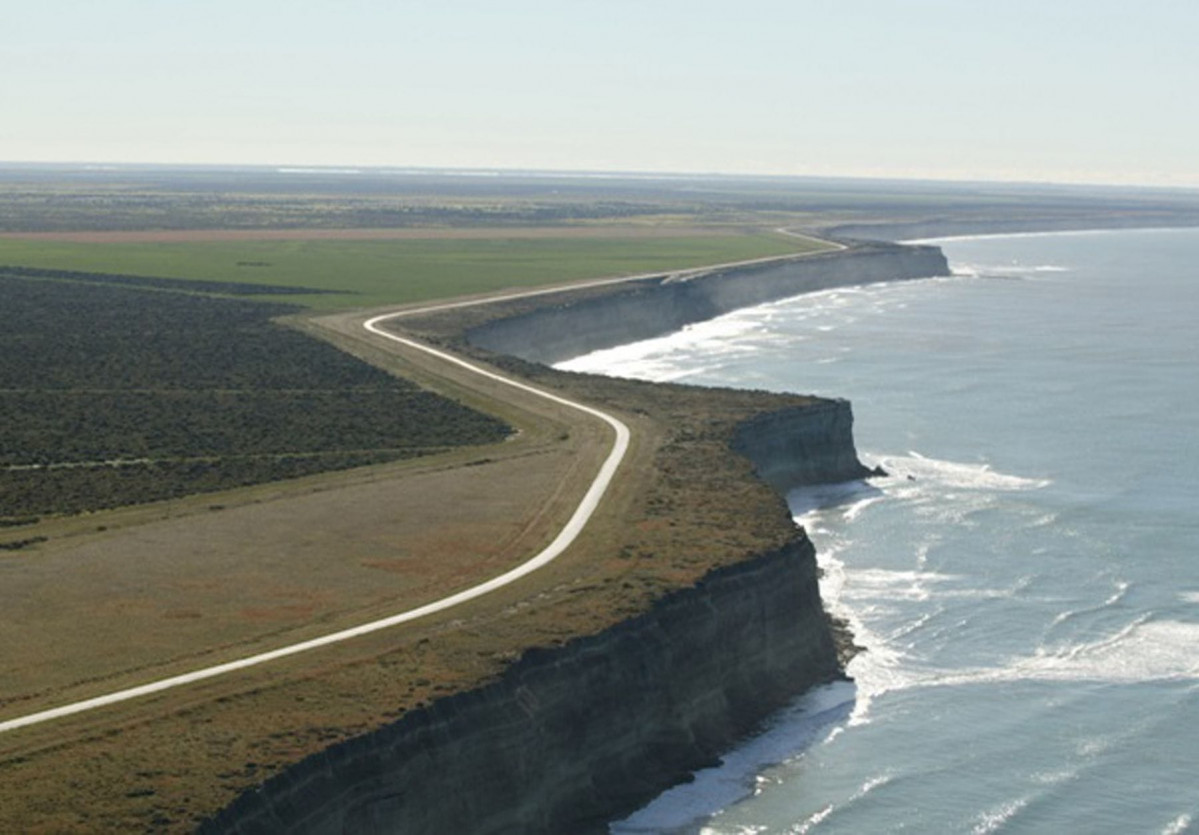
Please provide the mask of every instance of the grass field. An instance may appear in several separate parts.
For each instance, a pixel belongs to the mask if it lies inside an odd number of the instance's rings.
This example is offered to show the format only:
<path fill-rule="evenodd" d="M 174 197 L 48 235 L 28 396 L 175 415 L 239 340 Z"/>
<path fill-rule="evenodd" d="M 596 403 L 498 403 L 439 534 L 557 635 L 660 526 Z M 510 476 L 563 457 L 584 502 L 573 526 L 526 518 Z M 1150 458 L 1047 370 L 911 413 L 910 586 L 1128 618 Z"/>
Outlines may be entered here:
<path fill-rule="evenodd" d="M 496 238 L 477 240 L 278 240 L 169 243 L 92 243 L 23 239 L 0 239 L 0 265 L 63 269 L 105 273 L 299 286 L 342 291 L 346 295 L 273 296 L 272 301 L 290 301 L 318 310 L 381 306 L 594 277 L 670 270 L 827 248 L 824 242 L 765 233 L 715 236 L 505 239 L 499 231 Z"/>
<path fill-rule="evenodd" d="M 436 395 L 410 391 L 414 382 L 453 400 L 423 410 L 424 430 L 492 443 L 358 469 L 145 505 L 62 516 L 49 507 L 19 505 L 22 515 L 49 514 L 13 527 L 0 540 L 22 544 L 0 554 L 0 643 L 11 649 L 0 673 L 0 716 L 5 718 L 264 650 L 404 610 L 494 576 L 548 543 L 584 492 L 610 442 L 606 427 L 550 401 L 505 390 L 503 397 L 455 366 L 383 350 L 362 335 L 360 314 L 336 313 L 345 330 L 303 318 L 304 331 L 327 326 L 330 340 L 384 367 L 340 368 L 333 360 L 359 365 L 322 342 L 303 347 L 275 339 L 309 340 L 267 322 L 280 307 L 255 301 L 207 298 L 164 285 L 138 288 L 80 277 L 24 275 L 0 282 L 0 308 L 13 320 L 0 336 L 2 414 L 31 420 L 6 427 L 11 464 L 71 463 L 58 470 L 19 470 L 13 476 L 97 474 L 144 483 L 146 467 L 73 466 L 113 458 L 196 457 L 200 441 L 259 461 L 302 450 L 441 444 L 405 428 L 397 401 Z M 748 464 L 727 451 L 728 426 L 762 405 L 793 405 L 797 398 L 738 392 L 661 394 L 657 388 L 624 381 L 581 380 L 545 370 L 538 384 L 619 408 L 638 431 L 624 472 L 578 547 L 527 582 L 463 609 L 356 643 L 345 652 L 315 654 L 264 670 L 0 739 L 0 831 L 185 831 L 267 776 L 336 741 L 364 733 L 444 694 L 477 686 L 530 646 L 558 644 L 642 611 L 666 589 L 693 583 L 711 568 L 776 546 L 794 530 L 779 498 L 747 477 Z M 669 270 L 825 248 L 819 242 L 768 234 L 519 238 L 500 231 L 488 239 L 199 241 L 98 243 L 0 239 L 0 265 L 346 291 L 344 295 L 271 295 L 317 309 L 369 307 L 591 277 Z M 395 439 L 350 438 L 356 420 L 380 414 Z M 479 409 L 483 436 L 470 436 L 446 416 L 451 410 Z M 60 483 L 45 491 L 57 503 L 69 497 Z M 24 481 L 11 491 L 28 503 L 33 493 Z M 373 396 L 379 408 L 364 409 L 358 394 Z M 486 433 L 501 421 L 519 431 Z"/>

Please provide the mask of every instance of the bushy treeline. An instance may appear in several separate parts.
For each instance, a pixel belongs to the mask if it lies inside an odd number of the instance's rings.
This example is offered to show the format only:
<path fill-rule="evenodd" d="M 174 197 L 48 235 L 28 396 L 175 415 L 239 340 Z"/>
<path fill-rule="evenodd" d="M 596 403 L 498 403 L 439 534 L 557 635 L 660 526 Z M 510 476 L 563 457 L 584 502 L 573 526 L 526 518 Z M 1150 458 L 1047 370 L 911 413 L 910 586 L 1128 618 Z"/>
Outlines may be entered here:
<path fill-rule="evenodd" d="M 168 278 L 41 268 L 0 265 L 0 275 L 142 288 L 170 290 L 193 293 L 207 293 L 237 296 L 316 294 L 336 294 L 344 291 L 296 286 Z M 261 262 L 253 262 L 254 266 L 265 265 Z"/>
<path fill-rule="evenodd" d="M 96 509 L 208 491 L 418 455 L 449 446 L 497 441 L 509 432 L 503 423 L 391 376 L 324 343 L 270 321 L 270 317 L 295 310 L 282 305 L 0 275 L 0 518 Z"/>

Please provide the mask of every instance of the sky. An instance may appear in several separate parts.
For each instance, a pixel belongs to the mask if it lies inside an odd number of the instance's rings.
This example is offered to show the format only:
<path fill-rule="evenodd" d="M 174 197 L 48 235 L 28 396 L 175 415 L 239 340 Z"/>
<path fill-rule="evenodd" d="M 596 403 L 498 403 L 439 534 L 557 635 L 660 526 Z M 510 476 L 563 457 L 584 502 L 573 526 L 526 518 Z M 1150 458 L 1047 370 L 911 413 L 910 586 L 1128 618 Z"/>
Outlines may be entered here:
<path fill-rule="evenodd" d="M 888 177 L 1199 186 L 1199 3 L 1192 0 L 731 0 L 320 0 L 8 0 L 0 28 L 0 162 L 121 162 L 487 168 Z"/>

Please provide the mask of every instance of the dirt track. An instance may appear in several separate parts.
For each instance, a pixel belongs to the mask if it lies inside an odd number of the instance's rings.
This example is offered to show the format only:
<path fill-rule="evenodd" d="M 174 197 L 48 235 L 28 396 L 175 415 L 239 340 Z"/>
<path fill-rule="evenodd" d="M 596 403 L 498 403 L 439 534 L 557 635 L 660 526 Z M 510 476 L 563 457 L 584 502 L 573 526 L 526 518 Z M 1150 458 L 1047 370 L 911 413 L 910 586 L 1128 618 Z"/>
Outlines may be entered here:
<path fill-rule="evenodd" d="M 607 444 L 606 432 L 593 421 L 555 404 L 537 405 L 534 397 L 504 392 L 503 408 L 476 392 L 476 405 L 488 405 L 519 428 L 520 436 L 497 447 L 465 450 L 374 470 L 206 497 L 157 509 L 169 518 L 128 525 L 103 524 L 68 537 L 46 524 L 50 542 L 29 559 L 7 559 L 2 599 L 8 616 L 0 624 L 0 642 L 19 649 L 0 672 L 0 699 L 34 709 L 86 697 L 261 649 L 307 638 L 417 606 L 503 572 L 548 542 L 588 485 Z M 416 358 L 428 385 L 439 376 L 460 395 L 473 383 L 468 373 Z M 128 512 L 126 518 L 152 519 L 155 509 Z M 96 588 L 107 593 L 97 602 Z"/>
<path fill-rule="evenodd" d="M 301 324 L 360 357 L 505 419 L 520 431 L 510 442 L 390 465 L 42 524 L 51 541 L 3 560 L 0 607 L 19 600 L 20 614 L 5 621 L 13 672 L 0 680 L 0 716 L 18 715 L 197 668 L 194 646 L 210 646 L 203 666 L 343 628 L 443 596 L 502 572 L 542 546 L 577 504 L 611 443 L 608 427 L 551 402 L 496 390 L 415 352 L 401 352 L 360 329 L 366 313 L 333 315 Z M 85 831 L 190 831 L 197 816 L 214 811 L 262 778 L 339 740 L 369 731 L 431 698 L 479 685 L 527 648 L 592 633 L 642 610 L 666 590 L 691 584 L 712 568 L 774 546 L 791 535 L 791 520 L 778 496 L 749 476 L 748 464 L 728 451 L 724 427 L 765 406 L 777 408 L 798 399 L 747 392 L 701 392 L 540 372 L 534 382 L 618 414 L 635 432 L 627 463 L 582 538 L 557 561 L 516 584 L 428 619 L 177 690 L 0 736 L 0 830 Z M 92 655 L 84 648 L 100 636 L 112 652 Z"/>

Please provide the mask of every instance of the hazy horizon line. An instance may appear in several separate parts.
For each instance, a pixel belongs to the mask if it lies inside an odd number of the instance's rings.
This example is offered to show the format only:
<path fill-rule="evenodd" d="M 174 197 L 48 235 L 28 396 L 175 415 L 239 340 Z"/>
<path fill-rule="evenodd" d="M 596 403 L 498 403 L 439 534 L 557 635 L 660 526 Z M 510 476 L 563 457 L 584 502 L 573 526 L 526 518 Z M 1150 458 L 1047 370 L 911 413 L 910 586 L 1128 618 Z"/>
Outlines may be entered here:
<path fill-rule="evenodd" d="M 507 166 L 441 166 L 435 165 L 227 162 L 174 162 L 83 160 L 0 160 L 0 168 L 75 168 L 83 170 L 111 171 L 147 169 L 257 171 L 285 174 L 315 174 L 351 176 L 364 173 L 411 174 L 438 174 L 454 176 L 491 176 L 572 177 L 594 179 L 692 180 L 698 179 L 743 180 L 776 180 L 883 182 L 933 185 L 1085 189 L 1149 190 L 1199 193 L 1199 185 L 1185 185 L 1139 182 L 1063 180 L 1020 178 L 960 178 L 927 175 L 917 176 L 862 174 L 816 174 L 709 171 L 672 171 L 645 169 L 544 168 Z"/>

